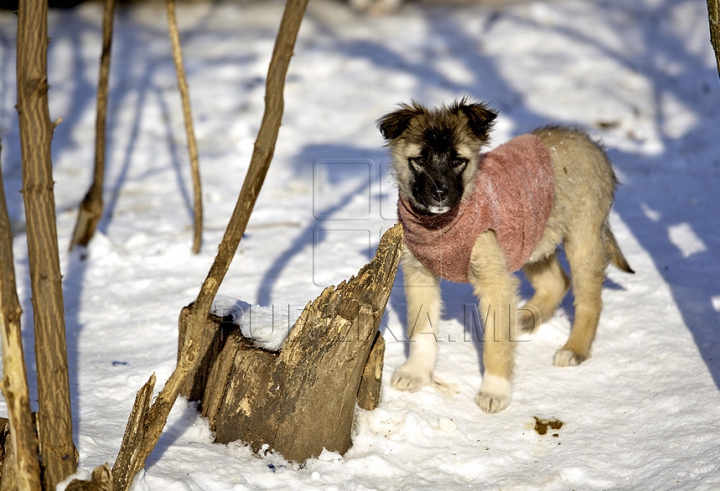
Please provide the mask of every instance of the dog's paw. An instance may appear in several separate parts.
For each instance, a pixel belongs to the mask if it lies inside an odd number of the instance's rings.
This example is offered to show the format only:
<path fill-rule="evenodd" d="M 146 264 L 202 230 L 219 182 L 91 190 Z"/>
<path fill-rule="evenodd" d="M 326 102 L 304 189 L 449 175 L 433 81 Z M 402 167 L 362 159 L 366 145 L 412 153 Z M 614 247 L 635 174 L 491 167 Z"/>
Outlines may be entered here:
<path fill-rule="evenodd" d="M 431 371 L 412 366 L 404 365 L 397 368 L 393 374 L 391 380 L 391 386 L 396 389 L 401 391 L 416 392 L 420 391 L 425 386 L 429 385 L 432 380 L 432 375 Z"/>
<path fill-rule="evenodd" d="M 554 357 L 554 366 L 559 367 L 563 367 L 576 366 L 583 362 L 587 357 L 576 353 L 569 349 L 563 349 L 556 350 Z"/>
<path fill-rule="evenodd" d="M 500 412 L 507 408 L 510 402 L 510 397 L 507 395 L 488 393 L 481 391 L 476 396 L 475 401 L 479 408 L 486 413 L 492 414 Z"/>
<path fill-rule="evenodd" d="M 526 305 L 521 309 L 518 310 L 517 317 L 517 329 L 520 334 L 531 334 L 535 332 L 539 326 L 541 321 L 539 313 L 532 310 Z"/>
<path fill-rule="evenodd" d="M 475 401 L 481 410 L 487 413 L 497 413 L 507 408 L 511 400 L 512 386 L 510 380 L 504 377 L 491 374 L 486 372 L 483 376 L 483 380 L 480 390 L 476 396 Z"/>

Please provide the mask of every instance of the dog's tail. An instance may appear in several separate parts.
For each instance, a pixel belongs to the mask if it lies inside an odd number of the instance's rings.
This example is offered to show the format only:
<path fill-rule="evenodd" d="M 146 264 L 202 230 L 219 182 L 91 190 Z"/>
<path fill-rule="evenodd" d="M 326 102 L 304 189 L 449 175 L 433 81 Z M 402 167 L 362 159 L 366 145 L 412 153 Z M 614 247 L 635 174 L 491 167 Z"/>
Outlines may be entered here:
<path fill-rule="evenodd" d="M 627 261 L 619 247 L 615 238 L 608 224 L 605 224 L 604 231 L 605 241 L 610 259 L 611 262 L 614 266 L 623 271 L 631 274 L 635 273 Z"/>

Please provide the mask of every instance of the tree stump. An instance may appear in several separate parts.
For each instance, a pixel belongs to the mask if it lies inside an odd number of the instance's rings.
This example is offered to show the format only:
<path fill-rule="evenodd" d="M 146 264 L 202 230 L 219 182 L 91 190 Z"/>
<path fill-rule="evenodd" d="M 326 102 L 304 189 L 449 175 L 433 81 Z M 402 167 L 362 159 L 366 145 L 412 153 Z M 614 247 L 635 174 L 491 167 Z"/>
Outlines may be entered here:
<path fill-rule="evenodd" d="M 271 352 L 257 348 L 237 330 L 227 333 L 221 320 L 214 317 L 215 332 L 206 334 L 215 337 L 214 347 L 191 384 L 185 386 L 182 393 L 193 400 L 201 387 L 205 387 L 201 402 L 203 416 L 207 417 L 219 443 L 242 440 L 258 452 L 265 444 L 291 461 L 302 462 L 321 453 L 323 449 L 345 453 L 351 445 L 350 437 L 356 400 L 363 409 L 373 409 L 377 406 L 383 365 L 384 341 L 378 330 L 395 277 L 401 253 L 402 229 L 397 225 L 384 234 L 374 259 L 360 270 L 357 276 L 337 286 L 325 289 L 319 297 L 307 305 L 286 340 L 280 352 Z"/>

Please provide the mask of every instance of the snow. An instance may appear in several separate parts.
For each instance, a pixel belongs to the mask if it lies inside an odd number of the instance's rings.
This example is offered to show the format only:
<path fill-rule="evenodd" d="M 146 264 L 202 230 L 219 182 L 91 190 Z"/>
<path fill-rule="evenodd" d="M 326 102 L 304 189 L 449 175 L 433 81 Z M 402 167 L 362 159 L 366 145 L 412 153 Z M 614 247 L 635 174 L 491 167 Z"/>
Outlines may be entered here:
<path fill-rule="evenodd" d="M 442 284 L 445 303 L 436 375 L 459 389 L 452 397 L 429 388 L 413 394 L 390 389 L 390 374 L 405 360 L 403 275 L 398 276 L 382 326 L 387 345 L 380 406 L 371 413 L 357 408 L 352 447 L 344 456 L 328 451 L 300 466 L 268 450 L 257 456 L 241 443 L 217 445 L 194 403 L 178 400 L 158 445 L 133 485 L 133 490 L 360 489 L 472 489 L 555 490 L 648 489 L 711 490 L 720 488 L 720 232 L 719 79 L 709 40 L 705 3 L 692 0 L 562 0 L 449 6 L 409 3 L 396 16 L 368 17 L 355 14 L 342 2 L 315 0 L 309 5 L 287 78 L 285 112 L 273 164 L 221 294 L 287 313 L 289 326 L 323 288 L 354 275 L 371 256 L 383 230 L 395 223 L 395 194 L 375 121 L 403 101 L 439 104 L 468 94 L 500 110 L 494 145 L 544 123 L 580 124 L 605 143 L 621 182 L 610 223 L 636 275 L 610 270 L 603 295 L 604 309 L 592 357 L 576 368 L 554 368 L 551 357 L 567 336 L 573 314 L 571 296 L 535 336 L 519 344 L 512 404 L 499 415 L 485 415 L 473 403 L 481 378 L 473 295 L 468 285 Z M 202 254 L 191 254 L 191 190 L 181 112 L 162 1 L 119 6 L 113 47 L 104 217 L 87 251 L 66 252 L 78 208 L 92 173 L 96 88 L 101 35 L 101 3 L 50 13 L 49 91 L 51 119 L 62 118 L 53 142 L 55 193 L 63 275 L 75 437 L 82 474 L 116 456 L 135 393 L 154 371 L 160 387 L 175 364 L 179 310 L 194 299 L 209 268 L 240 189 L 262 114 L 265 74 L 284 3 L 273 0 L 262 2 L 213 2 L 180 4 L 178 11 L 202 167 L 206 217 Z M 31 391 L 36 394 L 31 307 L 20 180 L 20 151 L 15 106 L 15 15 L 0 11 L 0 135 L 3 139 L 2 166 L 15 238 L 14 249 Z M 535 418 L 562 421 L 562 428 L 539 435 Z"/>
<path fill-rule="evenodd" d="M 280 351 L 281 347 L 294 325 L 290 323 L 290 313 L 270 306 L 251 305 L 246 302 L 223 295 L 216 295 L 209 313 L 225 318 L 229 318 L 234 325 L 238 326 L 243 336 L 252 340 L 256 346 L 270 351 Z"/>

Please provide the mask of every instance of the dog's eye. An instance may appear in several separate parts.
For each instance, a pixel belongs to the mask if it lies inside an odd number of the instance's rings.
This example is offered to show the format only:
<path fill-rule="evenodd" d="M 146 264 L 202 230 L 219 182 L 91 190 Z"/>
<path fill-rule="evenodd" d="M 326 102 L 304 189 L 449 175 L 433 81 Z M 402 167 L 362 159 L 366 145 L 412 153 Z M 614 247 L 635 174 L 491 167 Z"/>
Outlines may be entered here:
<path fill-rule="evenodd" d="M 453 167 L 457 169 L 464 166 L 468 163 L 468 159 L 458 157 L 458 158 L 453 159 L 452 164 Z"/>

